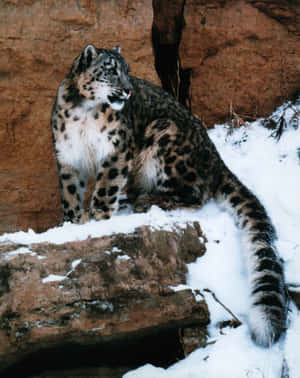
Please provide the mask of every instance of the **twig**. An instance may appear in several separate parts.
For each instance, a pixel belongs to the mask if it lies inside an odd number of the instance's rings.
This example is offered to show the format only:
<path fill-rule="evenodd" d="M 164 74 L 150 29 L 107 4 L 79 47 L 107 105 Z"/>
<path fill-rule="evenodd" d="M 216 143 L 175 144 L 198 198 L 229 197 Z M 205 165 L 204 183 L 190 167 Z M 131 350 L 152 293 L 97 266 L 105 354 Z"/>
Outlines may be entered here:
<path fill-rule="evenodd" d="M 278 142 L 281 137 L 284 131 L 285 128 L 286 130 L 288 126 L 287 122 L 285 118 L 286 112 L 288 109 L 293 111 L 294 113 L 292 117 L 291 116 L 291 120 L 295 122 L 299 120 L 300 114 L 298 110 L 294 106 L 291 101 L 288 101 L 281 114 L 277 121 L 271 118 L 271 117 L 266 119 L 265 122 L 265 126 L 271 128 L 275 128 L 275 130 L 271 135 L 271 137 L 274 137 Z M 298 128 L 298 126 L 294 126 L 294 128 Z"/>
<path fill-rule="evenodd" d="M 242 324 L 242 323 L 233 312 L 218 299 L 214 292 L 207 288 L 202 291 L 204 291 L 210 293 L 217 303 L 218 303 L 232 316 L 235 321 L 237 325 L 237 326 Z"/>
<path fill-rule="evenodd" d="M 300 289 L 300 284 L 290 283 L 286 285 L 289 287 L 287 288 L 292 287 L 296 288 L 299 287 Z"/>
<path fill-rule="evenodd" d="M 290 290 L 294 292 L 299 292 L 300 290 L 300 284 L 296 284 L 290 283 L 286 285 L 288 291 L 289 290 Z"/>
<path fill-rule="evenodd" d="M 240 116 L 234 111 L 232 102 L 231 101 L 229 107 L 229 111 L 231 122 L 231 127 L 229 130 L 229 134 L 231 134 L 233 129 L 241 126 L 241 125 L 246 127 L 247 125 L 247 123 L 243 120 L 241 116 Z"/>
<path fill-rule="evenodd" d="M 281 378 L 288 378 L 290 377 L 289 373 L 289 369 L 286 359 L 283 359 L 281 374 Z"/>

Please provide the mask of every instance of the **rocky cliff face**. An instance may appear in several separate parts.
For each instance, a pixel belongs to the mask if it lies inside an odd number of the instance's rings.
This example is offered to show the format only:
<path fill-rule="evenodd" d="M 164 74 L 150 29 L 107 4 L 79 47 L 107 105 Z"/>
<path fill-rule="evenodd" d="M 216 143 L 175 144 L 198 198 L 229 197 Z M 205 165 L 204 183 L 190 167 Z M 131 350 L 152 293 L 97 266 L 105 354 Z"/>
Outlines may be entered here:
<path fill-rule="evenodd" d="M 59 223 L 61 219 L 56 164 L 53 153 L 49 120 L 58 85 L 67 73 L 74 59 L 88 42 L 100 47 L 109 48 L 116 45 L 121 45 L 126 59 L 131 63 L 132 73 L 159 84 L 153 65 L 153 57 L 151 43 L 152 9 L 151 0 L 119 1 L 115 0 L 95 2 L 87 0 L 81 1 L 14 1 L 1 1 L 0 8 L 0 47 L 2 51 L 0 61 L 0 116 L 1 120 L 0 135 L 1 150 L 0 167 L 0 232 L 31 228 L 42 230 Z"/>
<path fill-rule="evenodd" d="M 300 72 L 300 5 L 296 2 L 271 0 L 267 1 L 199 1 L 187 0 L 184 13 L 186 25 L 183 30 L 182 41 L 180 51 L 182 66 L 192 68 L 191 83 L 190 89 L 192 110 L 204 119 L 208 125 L 228 119 L 231 107 L 245 119 L 252 120 L 269 114 L 299 87 L 298 77 Z"/>
<path fill-rule="evenodd" d="M 279 1 L 229 0 L 225 1 L 167 0 L 123 0 L 95 1 L 85 0 L 27 1 L 5 0 L 0 3 L 0 116 L 1 120 L 0 131 L 1 156 L 0 161 L 0 232 L 31 228 L 41 231 L 60 222 L 61 217 L 56 166 L 52 148 L 49 120 L 58 85 L 67 72 L 74 58 L 88 42 L 100 47 L 111 47 L 118 44 L 122 46 L 124 56 L 129 61 L 133 74 L 156 83 L 160 83 L 155 66 L 165 88 L 171 91 L 196 114 L 204 119 L 207 125 L 222 121 L 228 117 L 230 106 L 244 118 L 266 115 L 276 106 L 290 96 L 296 88 L 300 70 L 299 3 L 295 1 Z"/>
<path fill-rule="evenodd" d="M 206 326 L 209 321 L 207 306 L 203 300 L 197 300 L 191 290 L 174 291 L 172 287 L 186 283 L 186 264 L 194 261 L 205 252 L 205 246 L 198 240 L 202 233 L 198 223 L 174 231 L 152 230 L 148 227 L 138 228 L 134 234 L 121 234 L 83 241 L 66 243 L 61 245 L 41 244 L 26 246 L 8 245 L 0 247 L 0 376 L 32 376 L 56 368 L 78 368 L 84 366 L 93 366 L 97 372 L 96 376 L 120 377 L 122 372 L 147 362 L 155 363 L 161 366 L 167 366 L 206 342 Z M 69 372 L 66 376 L 76 376 Z"/>

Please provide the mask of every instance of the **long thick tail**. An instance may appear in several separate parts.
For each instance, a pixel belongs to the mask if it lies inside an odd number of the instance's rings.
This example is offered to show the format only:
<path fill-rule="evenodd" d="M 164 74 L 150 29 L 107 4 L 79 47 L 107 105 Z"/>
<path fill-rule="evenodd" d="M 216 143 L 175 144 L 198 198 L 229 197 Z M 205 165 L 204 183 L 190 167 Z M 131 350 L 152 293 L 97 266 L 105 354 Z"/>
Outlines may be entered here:
<path fill-rule="evenodd" d="M 281 261 L 277 253 L 274 243 L 276 236 L 275 230 L 263 206 L 251 191 L 242 184 L 233 173 L 227 170 L 216 194 L 216 198 L 217 202 L 224 206 L 232 212 L 239 227 L 244 231 L 246 256 L 248 269 L 248 274 L 251 292 L 251 304 L 249 316 L 249 323 L 252 337 L 256 343 L 264 347 L 268 347 L 278 340 L 286 328 L 287 304 L 287 298 L 285 289 L 283 269 Z"/>

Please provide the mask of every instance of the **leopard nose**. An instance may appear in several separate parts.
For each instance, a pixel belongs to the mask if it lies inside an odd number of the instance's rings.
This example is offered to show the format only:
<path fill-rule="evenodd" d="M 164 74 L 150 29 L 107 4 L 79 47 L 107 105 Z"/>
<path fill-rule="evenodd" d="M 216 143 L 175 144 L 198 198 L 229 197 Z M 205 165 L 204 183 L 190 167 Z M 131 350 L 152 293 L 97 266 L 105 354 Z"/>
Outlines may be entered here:
<path fill-rule="evenodd" d="M 122 81 L 122 86 L 124 91 L 128 94 L 133 90 L 133 87 L 131 83 L 129 78 L 128 77 L 124 77 Z"/>
<path fill-rule="evenodd" d="M 131 95 L 132 93 L 132 88 L 124 88 L 123 91 L 124 96 L 125 96 L 128 100 Z"/>

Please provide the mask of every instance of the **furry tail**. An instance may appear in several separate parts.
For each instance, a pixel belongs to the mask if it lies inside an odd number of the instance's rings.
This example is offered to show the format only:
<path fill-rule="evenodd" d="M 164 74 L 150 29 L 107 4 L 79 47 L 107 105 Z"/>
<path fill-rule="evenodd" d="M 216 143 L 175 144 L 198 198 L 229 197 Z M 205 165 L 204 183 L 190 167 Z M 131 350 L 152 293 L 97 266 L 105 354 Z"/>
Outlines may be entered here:
<path fill-rule="evenodd" d="M 281 261 L 273 244 L 276 238 L 276 232 L 264 208 L 255 195 L 242 184 L 233 173 L 227 170 L 216 194 L 216 198 L 217 202 L 229 209 L 234 215 L 236 221 L 240 228 L 244 231 L 245 239 L 245 246 L 249 280 L 251 292 L 251 304 L 249 316 L 249 324 L 253 340 L 258 344 L 265 347 L 269 347 L 278 340 L 286 328 L 287 304 L 287 298 L 285 289 L 283 269 Z"/>

